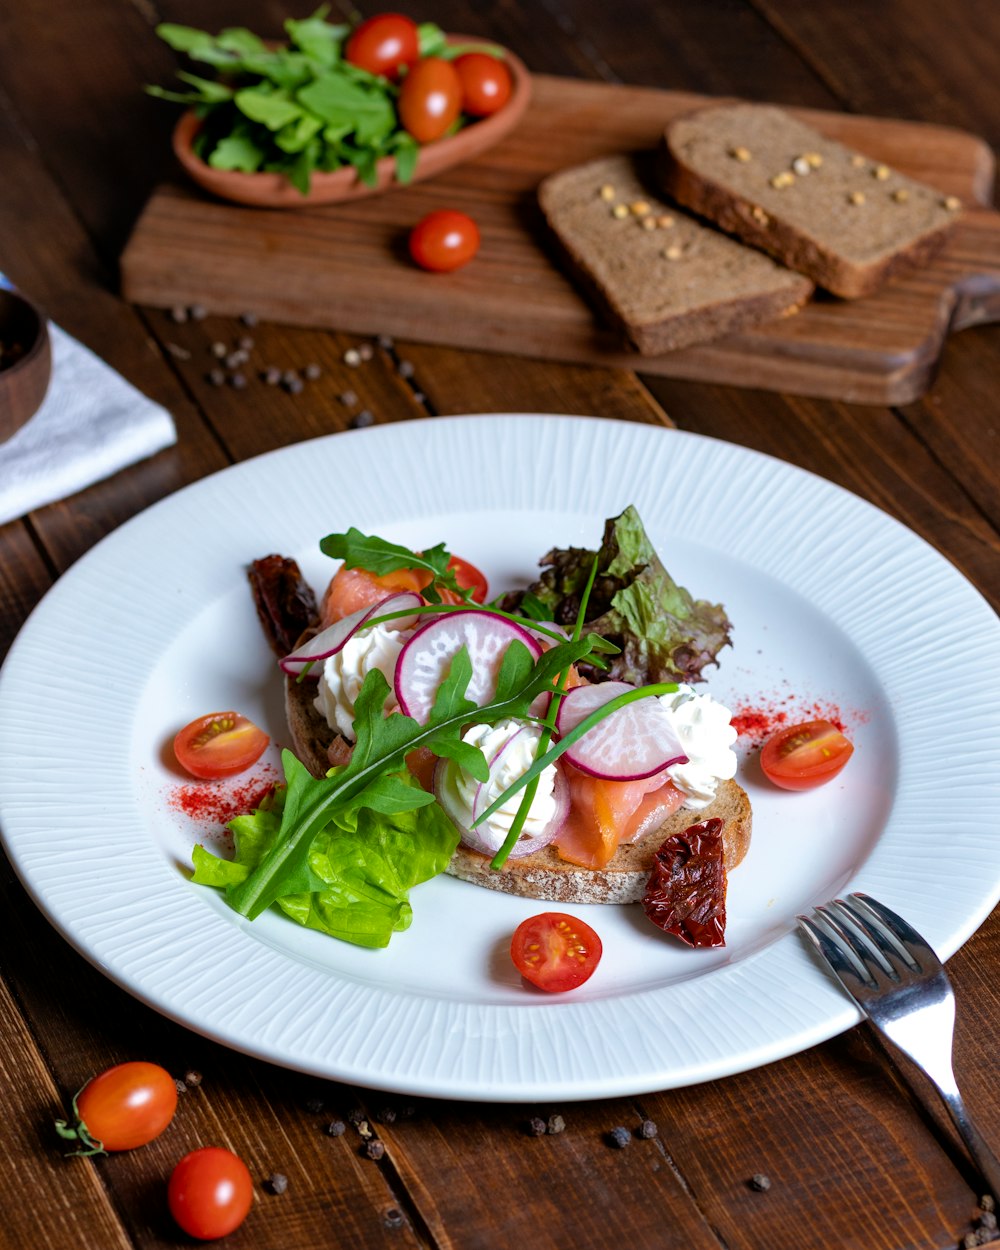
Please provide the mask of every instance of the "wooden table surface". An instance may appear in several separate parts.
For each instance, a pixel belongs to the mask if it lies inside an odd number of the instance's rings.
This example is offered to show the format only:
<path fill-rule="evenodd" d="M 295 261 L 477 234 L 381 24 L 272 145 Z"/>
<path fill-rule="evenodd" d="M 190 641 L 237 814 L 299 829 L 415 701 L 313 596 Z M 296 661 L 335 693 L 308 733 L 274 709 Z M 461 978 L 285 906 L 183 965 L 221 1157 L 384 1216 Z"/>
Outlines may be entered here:
<path fill-rule="evenodd" d="M 862 1028 L 769 1067 L 701 1086 L 611 1101 L 535 1107 L 401 1099 L 310 1079 L 237 1054 L 167 1021 L 106 980 L 51 929 L 5 864 L 0 872 L 5 929 L 0 996 L 0 1244 L 49 1250 L 186 1245 L 164 1210 L 165 1177 L 180 1154 L 206 1142 L 228 1145 L 247 1161 L 256 1183 L 255 1209 L 228 1245 L 266 1248 L 373 1247 L 787 1247 L 942 1248 L 960 1245 L 982 1225 L 978 1181 L 949 1127 L 914 1101 Z M 101 537 L 147 506 L 193 480 L 260 452 L 345 428 L 352 413 L 337 398 L 350 388 L 379 423 L 482 410 L 576 413 L 668 424 L 760 449 L 828 478 L 884 509 L 936 546 L 995 605 L 1000 595 L 997 431 L 1000 330 L 971 327 L 950 340 L 929 394 L 901 408 L 860 406 L 403 342 L 354 369 L 342 359 L 356 336 L 261 323 L 253 332 L 262 358 L 317 361 L 325 371 L 308 398 L 261 386 L 246 394 L 205 383 L 209 344 L 245 333 L 234 317 L 175 324 L 162 311 L 129 306 L 117 294 L 116 261 L 142 205 L 167 167 L 172 109 L 142 94 L 143 83 L 170 81 L 175 58 L 152 32 L 160 19 L 217 28 L 238 23 L 275 36 L 287 12 L 278 0 L 32 0 L 0 9 L 0 266 L 69 330 L 175 415 L 178 446 L 0 530 L 0 654 L 54 581 Z M 911 0 L 805 5 L 793 0 L 705 0 L 689 3 L 430 0 L 421 8 L 403 0 L 404 12 L 507 43 L 534 71 L 955 125 L 1000 145 L 1000 10 L 994 0 Z M 57 1111 L 92 1072 L 129 1057 L 157 1060 L 179 1078 L 196 1071 L 169 1132 L 145 1149 L 98 1161 L 64 1160 L 49 1126 Z M 996 912 L 949 963 L 959 997 L 957 1073 L 986 1137 L 1000 1147 L 995 1045 L 1000 1007 L 1000 917 Z M 358 1109 L 378 1128 L 385 1156 L 369 1160 L 355 1126 L 336 1138 L 324 1129 Z M 656 1121 L 659 1137 L 612 1150 L 609 1129 Z M 565 1131 L 536 1138 L 525 1129 L 531 1115 L 563 1116 Z M 264 1182 L 278 1172 L 289 1182 L 277 1195 Z M 400 377 L 398 360 L 412 361 L 412 378 Z M 769 1189 L 751 1187 L 754 1174 L 770 1177 Z"/>

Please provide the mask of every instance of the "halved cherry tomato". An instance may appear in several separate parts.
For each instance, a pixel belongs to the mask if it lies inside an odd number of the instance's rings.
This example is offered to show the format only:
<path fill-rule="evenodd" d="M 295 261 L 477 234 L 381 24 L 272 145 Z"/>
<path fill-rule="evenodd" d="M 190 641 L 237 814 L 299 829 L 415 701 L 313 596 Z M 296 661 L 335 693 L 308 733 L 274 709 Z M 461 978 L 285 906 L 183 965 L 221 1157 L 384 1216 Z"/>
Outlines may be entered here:
<path fill-rule="evenodd" d="M 168 1205 L 175 1222 L 191 1236 L 204 1241 L 228 1236 L 245 1220 L 253 1201 L 253 1186 L 249 1170 L 238 1156 L 221 1147 L 203 1147 L 184 1156 L 175 1167 L 168 1182 Z"/>
<path fill-rule="evenodd" d="M 462 86 L 462 110 L 472 116 L 481 117 L 492 115 L 505 105 L 511 94 L 512 81 L 509 69 L 503 61 L 486 53 L 470 52 L 457 57 L 453 62 Z"/>
<path fill-rule="evenodd" d="M 329 583 L 321 605 L 321 620 L 324 627 L 358 610 L 372 606 L 391 593 L 401 591 L 421 592 L 431 579 L 430 573 L 420 569 L 404 569 L 378 576 L 364 569 L 342 566 Z M 448 567 L 454 570 L 459 587 L 471 590 L 473 599 L 479 603 L 485 602 L 488 592 L 488 585 L 485 577 L 475 566 L 459 557 L 451 556 Z M 461 601 L 454 595 L 445 590 L 441 595 L 444 602 L 455 603 Z"/>
<path fill-rule="evenodd" d="M 522 922 L 515 931 L 511 945 L 511 957 L 520 974 L 540 989 L 550 992 L 563 992 L 580 986 L 594 973 L 602 955 L 602 944 L 596 932 L 584 922 L 564 913 L 549 912 L 536 915 Z"/>
<path fill-rule="evenodd" d="M 398 79 L 401 69 L 414 63 L 419 57 L 419 35 L 417 25 L 408 17 L 395 13 L 385 13 L 371 18 L 359 24 L 349 37 L 345 46 L 344 59 L 351 64 L 394 81 Z"/>
<path fill-rule="evenodd" d="M 830 780 L 839 774 L 853 753 L 853 745 L 837 727 L 825 720 L 817 720 L 784 728 L 767 740 L 761 752 L 760 761 L 765 775 L 780 788 L 799 791 L 813 788 Z"/>
<path fill-rule="evenodd" d="M 411 257 L 421 267 L 432 272 L 450 272 L 468 263 L 477 254 L 480 243 L 480 235 L 476 223 L 465 214 L 454 210 L 435 210 L 420 220 L 410 233 L 409 246 Z"/>
<path fill-rule="evenodd" d="M 398 100 L 398 113 L 402 125 L 418 143 L 425 144 L 441 138 L 459 116 L 462 103 L 462 88 L 458 73 L 451 62 L 438 57 L 429 56 L 418 61 L 410 67 L 400 88 Z"/>
<path fill-rule="evenodd" d="M 56 1126 L 62 1137 L 79 1140 L 84 1154 L 124 1151 L 145 1145 L 161 1134 L 171 1122 L 177 1106 L 177 1088 L 173 1077 L 161 1066 L 148 1062 L 134 1061 L 116 1065 L 91 1078 L 74 1100 L 75 1121 L 71 1126 L 60 1120 Z"/>
<path fill-rule="evenodd" d="M 269 737 L 247 718 L 233 711 L 211 713 L 196 719 L 179 731 L 174 740 L 174 752 L 179 764 L 190 774 L 200 779 L 221 779 L 242 772 L 258 760 L 269 743 Z"/>

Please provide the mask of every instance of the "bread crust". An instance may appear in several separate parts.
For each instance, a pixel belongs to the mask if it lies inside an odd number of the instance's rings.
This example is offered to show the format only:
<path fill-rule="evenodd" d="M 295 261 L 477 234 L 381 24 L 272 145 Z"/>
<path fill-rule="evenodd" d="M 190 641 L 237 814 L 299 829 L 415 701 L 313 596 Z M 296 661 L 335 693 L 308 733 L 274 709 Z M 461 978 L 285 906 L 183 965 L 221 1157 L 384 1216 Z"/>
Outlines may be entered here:
<path fill-rule="evenodd" d="M 733 182 L 728 184 L 693 166 L 686 142 L 696 126 L 711 127 L 722 114 L 741 110 L 747 115 L 784 117 L 797 134 L 813 135 L 813 146 L 841 153 L 845 162 L 853 159 L 848 150 L 812 131 L 774 107 L 729 103 L 706 106 L 674 118 L 663 134 L 658 155 L 658 179 L 665 192 L 687 208 L 747 244 L 757 248 L 841 298 L 856 299 L 875 293 L 899 274 L 926 264 L 941 250 L 951 232 L 955 214 L 943 208 L 943 196 L 922 184 L 896 176 L 907 196 L 925 194 L 940 200 L 940 211 L 931 213 L 926 228 L 900 233 L 898 245 L 881 256 L 864 263 L 841 253 L 823 234 L 823 223 L 818 219 L 808 228 L 782 215 L 781 195 L 789 205 L 792 191 L 773 192 L 763 183 L 754 194 L 744 174 L 746 166 L 734 162 Z M 858 192 L 870 206 L 881 184 L 863 170 L 857 174 Z M 816 180 L 823 175 L 822 170 L 811 175 Z M 806 139 L 798 147 L 810 147 Z"/>
<path fill-rule="evenodd" d="M 723 819 L 724 860 L 728 872 L 737 867 L 748 851 L 752 832 L 752 815 L 749 797 L 735 781 L 721 782 L 715 801 L 707 808 L 698 812 L 682 808 L 632 843 L 622 845 L 604 870 L 586 869 L 562 860 L 552 846 L 507 863 L 502 871 L 491 870 L 489 857 L 460 845 L 446 871 L 450 875 L 488 889 L 541 901 L 624 904 L 641 900 L 653 863 L 653 855 L 666 838 L 715 815 Z M 286 678 L 286 713 L 295 754 L 314 776 L 322 777 L 330 767 L 331 749 L 335 759 L 348 748 L 344 738 L 332 731 L 314 705 L 315 681 Z"/>

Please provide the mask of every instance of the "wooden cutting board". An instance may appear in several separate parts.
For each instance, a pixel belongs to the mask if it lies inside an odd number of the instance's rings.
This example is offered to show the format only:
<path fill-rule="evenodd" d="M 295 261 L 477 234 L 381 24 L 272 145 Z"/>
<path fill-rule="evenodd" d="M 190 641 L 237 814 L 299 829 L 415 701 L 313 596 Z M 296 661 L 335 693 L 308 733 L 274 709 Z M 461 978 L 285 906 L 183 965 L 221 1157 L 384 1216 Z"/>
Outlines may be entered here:
<path fill-rule="evenodd" d="M 793 109 L 829 136 L 961 199 L 964 206 L 953 238 L 935 262 L 866 299 L 849 303 L 820 294 L 798 315 L 709 344 L 650 358 L 621 350 L 559 267 L 535 202 L 535 187 L 551 171 L 618 151 L 652 148 L 670 117 L 707 101 L 694 95 L 536 75 L 530 108 L 516 131 L 481 158 L 419 185 L 367 199 L 322 208 L 278 211 L 245 208 L 213 200 L 182 180 L 158 187 L 140 217 L 121 259 L 122 293 L 132 302 L 164 307 L 199 304 L 216 313 L 236 314 L 251 310 L 264 319 L 556 360 L 632 368 L 640 372 L 866 403 L 903 403 L 922 395 L 930 381 L 949 331 L 1000 319 L 1000 214 L 990 206 L 995 158 L 983 140 L 962 131 L 920 123 Z M 405 251 L 408 229 L 435 207 L 455 207 L 475 217 L 484 241 L 476 261 L 454 274 L 431 275 L 414 268 Z"/>

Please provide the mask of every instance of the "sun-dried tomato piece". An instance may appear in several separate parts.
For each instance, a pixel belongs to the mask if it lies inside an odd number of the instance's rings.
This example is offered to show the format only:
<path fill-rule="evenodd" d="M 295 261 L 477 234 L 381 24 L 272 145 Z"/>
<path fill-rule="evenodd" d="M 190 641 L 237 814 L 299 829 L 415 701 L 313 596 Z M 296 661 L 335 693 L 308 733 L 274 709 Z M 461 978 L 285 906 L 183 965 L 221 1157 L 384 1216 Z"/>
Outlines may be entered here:
<path fill-rule="evenodd" d="M 654 855 L 653 867 L 642 903 L 645 913 L 655 925 L 694 947 L 719 947 L 725 944 L 727 876 L 724 861 L 723 820 L 715 816 L 668 838 Z"/>
<path fill-rule="evenodd" d="M 318 624 L 319 614 L 314 593 L 305 581 L 297 564 L 293 559 L 276 555 L 271 555 L 253 561 L 247 571 L 259 618 L 269 645 L 278 657 L 282 658 L 290 653 L 305 630 Z"/>

